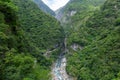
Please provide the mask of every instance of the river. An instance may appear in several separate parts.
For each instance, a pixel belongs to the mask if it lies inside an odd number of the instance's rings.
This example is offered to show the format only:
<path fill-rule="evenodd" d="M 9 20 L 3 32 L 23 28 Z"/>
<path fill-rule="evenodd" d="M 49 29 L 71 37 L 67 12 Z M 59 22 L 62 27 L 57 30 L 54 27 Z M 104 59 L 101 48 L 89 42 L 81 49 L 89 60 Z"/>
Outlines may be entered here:
<path fill-rule="evenodd" d="M 73 80 L 73 79 L 69 77 L 66 71 L 66 67 L 67 61 L 64 53 L 68 52 L 67 51 L 66 43 L 67 39 L 66 37 L 64 40 L 64 46 L 63 51 L 59 56 L 59 57 L 54 64 L 52 68 L 52 80 Z"/>
<path fill-rule="evenodd" d="M 71 80 L 67 74 L 66 71 L 66 63 L 67 63 L 66 59 L 64 55 L 60 55 L 59 58 L 59 60 L 58 58 L 54 65 L 52 69 L 52 80 Z"/>

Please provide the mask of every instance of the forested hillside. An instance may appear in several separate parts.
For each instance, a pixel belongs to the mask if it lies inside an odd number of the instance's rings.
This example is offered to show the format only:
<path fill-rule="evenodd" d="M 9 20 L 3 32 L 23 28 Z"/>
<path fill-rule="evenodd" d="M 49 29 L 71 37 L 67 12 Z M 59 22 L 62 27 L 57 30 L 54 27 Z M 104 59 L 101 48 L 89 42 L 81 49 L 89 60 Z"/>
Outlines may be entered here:
<path fill-rule="evenodd" d="M 22 30 L 20 25 L 18 21 L 17 14 L 16 16 L 17 7 L 13 5 L 10 1 L 11 0 L 0 0 L 0 80 L 31 80 L 29 79 L 34 80 L 39 80 L 39 78 L 43 78 L 44 79 L 47 78 L 47 76 L 44 77 L 43 75 L 37 75 L 44 72 L 44 75 L 46 75 L 49 73 L 45 73 L 50 71 L 49 70 L 45 70 L 41 67 L 40 69 L 40 65 L 33 62 L 37 59 L 31 55 L 30 56 L 30 51 L 28 51 L 32 48 L 28 45 L 28 43 L 25 38 L 23 30 Z M 39 72 L 42 71 L 41 73 Z M 44 58 L 43 59 L 44 61 Z"/>
<path fill-rule="evenodd" d="M 33 43 L 33 45 L 38 47 L 41 51 L 45 52 L 46 50 L 50 50 L 55 48 L 59 46 L 60 46 L 60 44 L 62 41 L 64 37 L 63 34 L 64 36 L 64 32 L 61 26 L 60 27 L 60 23 L 54 18 L 49 15 L 48 15 L 44 13 L 39 9 L 37 5 L 30 0 L 13 0 L 13 2 L 17 5 L 19 9 L 18 13 L 19 19 L 22 25 L 22 27 L 25 31 L 26 33 L 26 37 L 27 35 L 31 43 Z"/>
<path fill-rule="evenodd" d="M 63 23 L 65 26 L 66 32 L 67 30 L 68 40 L 68 45 L 73 45 L 71 44 L 76 43 L 82 46 L 87 45 L 85 44 L 89 44 L 90 39 L 88 38 L 86 41 L 85 36 L 86 35 L 90 34 L 89 33 L 87 34 L 84 29 L 84 28 L 80 26 L 84 26 L 86 21 L 88 21 L 88 18 L 92 16 L 94 13 L 95 12 L 99 10 L 100 8 L 100 6 L 102 6 L 106 0 L 83 0 L 85 1 L 81 0 L 71 0 L 70 3 L 69 2 L 67 6 L 66 4 L 65 11 L 64 10 L 65 14 L 70 14 L 74 11 L 76 11 L 76 13 L 72 15 L 66 15 L 64 16 L 66 17 L 68 16 L 68 21 L 64 23 L 63 21 Z M 79 30 L 83 29 L 82 31 Z M 82 36 L 79 36 L 80 35 Z"/>
<path fill-rule="evenodd" d="M 99 10 L 100 6 L 106 1 L 104 0 L 70 0 L 67 4 L 67 5 L 57 11 L 56 14 L 57 19 L 60 20 L 60 21 L 64 27 L 66 35 L 71 39 L 67 39 L 70 41 L 67 41 L 68 45 L 72 45 L 74 42 L 81 43 L 84 41 L 79 40 L 79 26 L 83 24 L 81 23 L 83 23 L 92 15 L 94 11 Z"/>
<path fill-rule="evenodd" d="M 48 14 L 53 15 L 51 16 L 55 16 L 55 12 L 53 11 L 44 3 L 43 2 L 42 0 L 33 0 L 38 6 L 39 8 Z"/>
<path fill-rule="evenodd" d="M 56 56 L 57 54 L 54 52 L 50 58 L 47 58 L 44 56 L 43 55 L 47 50 L 56 48 L 60 47 L 60 42 L 62 43 L 63 34 L 61 26 L 60 26 L 58 21 L 56 21 L 56 19 L 44 13 L 30 0 L 14 0 L 14 3 L 18 5 L 16 6 L 12 4 L 11 0 L 0 0 L 0 80 L 47 80 L 51 79 L 50 69 L 52 62 Z M 57 51 L 59 50 L 58 48 Z"/>
<path fill-rule="evenodd" d="M 67 4 L 67 5 L 62 8 L 61 8 L 57 11 L 56 12 L 57 14 L 56 15 L 57 19 L 58 17 L 59 19 L 62 23 L 67 23 L 68 21 L 68 24 L 71 17 L 72 16 L 74 16 L 74 14 L 81 14 L 81 16 L 79 15 L 75 15 L 77 16 L 71 19 L 76 19 L 77 22 L 77 18 L 79 20 L 84 17 L 86 17 L 84 15 L 88 16 L 86 15 L 88 14 L 89 16 L 89 12 L 94 11 L 94 10 L 99 8 L 99 6 L 103 4 L 105 0 L 70 0 Z M 87 13 L 87 14 L 83 14 L 86 13 Z"/>
<path fill-rule="evenodd" d="M 76 32 L 73 32 L 79 36 L 78 38 L 77 36 L 78 41 L 73 43 L 76 43 L 82 46 L 82 50 L 75 51 L 71 51 L 72 55 L 71 53 L 68 57 L 68 61 L 67 70 L 69 74 L 75 77 L 76 77 L 77 80 L 119 80 L 120 78 L 120 56 L 120 17 L 120 1 L 118 0 L 107 0 L 104 4 L 100 9 L 100 10 L 95 11 L 86 21 L 79 26 L 79 31 L 75 33 Z M 79 15 L 81 15 L 80 13 Z"/>
<path fill-rule="evenodd" d="M 57 18 L 60 22 L 58 21 L 52 16 L 42 11 L 50 12 L 52 14 L 44 4 L 39 0 L 0 0 L 0 80 L 57 80 L 61 80 L 65 79 L 70 80 L 120 80 L 120 0 L 70 0 L 67 5 L 60 9 L 56 12 Z"/>

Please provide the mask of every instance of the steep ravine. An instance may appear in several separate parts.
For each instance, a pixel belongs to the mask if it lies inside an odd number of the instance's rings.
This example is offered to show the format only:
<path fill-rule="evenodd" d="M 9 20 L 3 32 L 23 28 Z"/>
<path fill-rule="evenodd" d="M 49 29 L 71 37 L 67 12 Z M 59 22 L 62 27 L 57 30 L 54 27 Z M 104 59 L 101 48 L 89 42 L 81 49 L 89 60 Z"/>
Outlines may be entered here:
<path fill-rule="evenodd" d="M 66 59 L 64 55 L 60 55 L 59 58 L 59 60 L 58 58 L 54 65 L 52 69 L 52 80 L 71 80 L 67 74 L 66 71 L 66 66 L 67 62 Z"/>
<path fill-rule="evenodd" d="M 71 78 L 70 77 L 67 73 L 66 71 L 66 67 L 67 61 L 65 55 L 67 49 L 66 46 L 66 39 L 65 37 L 64 43 L 63 50 L 61 54 L 60 53 L 59 57 L 54 64 L 52 68 L 52 80 L 74 80 Z"/>

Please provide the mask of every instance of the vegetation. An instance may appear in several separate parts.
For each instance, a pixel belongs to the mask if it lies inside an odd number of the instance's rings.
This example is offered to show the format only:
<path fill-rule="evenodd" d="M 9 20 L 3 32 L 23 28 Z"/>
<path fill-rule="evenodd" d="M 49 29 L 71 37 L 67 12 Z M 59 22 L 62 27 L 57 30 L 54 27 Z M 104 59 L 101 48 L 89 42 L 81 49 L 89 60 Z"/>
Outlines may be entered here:
<path fill-rule="evenodd" d="M 64 7 L 59 10 L 57 15 L 60 15 L 58 14 L 62 13 L 61 19 L 60 17 L 62 23 L 64 23 L 68 22 L 68 25 L 70 20 L 71 20 L 75 22 L 74 25 L 77 21 L 78 23 L 77 19 L 80 20 L 82 17 L 82 20 L 85 16 L 86 15 L 86 16 L 90 14 L 88 13 L 97 9 L 99 9 L 99 6 L 103 4 L 105 1 L 106 0 L 70 0 L 68 4 Z M 76 15 L 73 14 L 73 15 L 70 13 L 74 13 L 74 11 Z M 65 19 L 68 21 L 63 20 Z M 85 12 L 86 14 L 84 14 Z M 71 18 L 72 16 L 72 20 Z M 80 14 L 82 15 L 79 15 Z"/>
<path fill-rule="evenodd" d="M 119 16 L 120 10 L 120 2 L 117 0 L 107 0 L 101 8 L 92 14 L 92 16 L 88 18 L 85 22 L 81 24 L 78 32 L 75 33 L 80 37 L 76 37 L 80 40 L 78 40 L 78 44 L 84 47 L 83 49 L 75 52 L 73 52 L 73 54 L 68 55 L 68 61 L 67 70 L 70 75 L 76 77 L 77 79 L 78 80 L 119 80 L 120 66 L 120 62 L 119 58 L 120 54 L 120 48 L 119 50 L 120 44 L 120 36 L 119 38 L 120 32 L 120 27 L 119 22 L 120 14 Z"/>
<path fill-rule="evenodd" d="M 84 26 L 85 22 L 89 19 L 88 18 L 94 14 L 94 10 L 95 11 L 99 10 L 101 5 L 106 1 L 104 0 L 70 0 L 70 1 L 66 6 L 59 10 L 57 15 L 59 16 L 60 14 L 62 15 L 60 20 L 64 28 L 67 38 L 68 38 L 67 41 L 68 46 L 70 46 L 74 43 L 76 43 L 82 46 L 83 46 L 89 43 L 90 42 L 85 39 L 86 34 L 87 35 L 89 35 L 85 32 L 85 28 L 80 27 L 80 26 Z"/>
<path fill-rule="evenodd" d="M 54 16 L 55 16 L 55 12 L 51 10 L 47 5 L 46 7 L 46 3 L 45 5 L 42 0 L 33 0 L 38 6 L 38 7 L 46 13 L 51 15 Z"/>
<path fill-rule="evenodd" d="M 55 59 L 57 59 L 60 52 L 64 47 L 63 41 L 65 37 L 64 35 L 64 31 L 57 20 L 48 14 L 47 14 L 40 10 L 38 6 L 31 0 L 0 0 L 0 80 L 51 80 L 50 69 L 51 65 Z M 92 0 L 71 0 L 64 8 L 60 10 L 63 14 L 61 20 L 62 23 L 65 27 L 67 43 L 69 53 L 67 55 L 67 67 L 66 69 L 69 75 L 74 77 L 78 80 L 120 80 L 120 23 L 120 1 L 118 0 Z M 74 43 L 79 45 L 83 49 L 79 49 L 75 51 L 70 47 Z M 75 10 L 75 14 L 73 14 L 74 12 Z"/>
<path fill-rule="evenodd" d="M 62 27 L 61 27 L 59 22 L 58 21 L 57 22 L 55 18 L 51 17 L 51 16 L 44 13 L 39 9 L 37 5 L 30 0 L 13 0 L 13 2 L 17 5 L 19 9 L 18 13 L 19 19 L 22 25 L 22 27 L 25 31 L 27 36 L 29 36 L 29 39 L 31 43 L 34 43 L 32 44 L 38 47 L 38 48 L 42 50 L 43 49 L 45 50 L 54 48 L 56 46 L 54 45 L 59 45 L 59 44 L 62 40 L 64 36 L 63 37 L 63 32 Z"/>
<path fill-rule="evenodd" d="M 0 80 L 47 80 L 51 79 L 50 71 L 50 67 L 52 63 L 52 60 L 54 60 L 56 56 L 53 55 L 56 53 L 53 53 L 50 59 L 43 56 L 44 50 L 57 48 L 57 47 L 61 45 L 59 44 L 62 40 L 63 36 L 64 37 L 61 31 L 62 29 L 58 21 L 49 15 L 46 14 L 41 11 L 32 1 L 26 0 L 15 0 L 14 3 L 15 3 L 19 6 L 17 7 L 9 0 L 0 0 Z M 56 52 L 60 50 L 56 49 L 57 50 Z"/>

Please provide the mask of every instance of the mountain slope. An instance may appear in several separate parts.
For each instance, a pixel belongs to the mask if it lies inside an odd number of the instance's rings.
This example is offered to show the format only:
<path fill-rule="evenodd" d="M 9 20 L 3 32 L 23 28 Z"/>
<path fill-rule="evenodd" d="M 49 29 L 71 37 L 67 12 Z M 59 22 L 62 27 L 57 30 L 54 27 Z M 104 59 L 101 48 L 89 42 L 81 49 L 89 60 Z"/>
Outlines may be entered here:
<path fill-rule="evenodd" d="M 48 14 L 55 16 L 55 12 L 53 11 L 45 4 L 44 3 L 42 0 L 33 0 L 38 6 L 39 8 Z"/>
<path fill-rule="evenodd" d="M 60 51 L 59 52 L 64 36 L 64 32 L 62 32 L 62 29 L 57 20 L 49 15 L 46 14 L 41 11 L 35 3 L 30 0 L 0 0 L 0 80 L 47 80 L 51 79 L 50 71 L 50 67 L 54 59 L 58 57 L 55 56 L 58 55 Z M 50 58 L 45 57 L 44 54 L 45 52 L 46 54 L 47 50 L 53 50 L 55 48 L 51 55 L 50 53 Z M 17 7 L 10 1 L 12 1 L 19 7 Z"/>
<path fill-rule="evenodd" d="M 84 31 L 84 30 L 80 33 L 79 32 L 80 29 L 84 29 L 82 28 L 80 27 L 84 24 L 82 23 L 85 23 L 90 16 L 93 15 L 95 10 L 99 10 L 101 5 L 104 5 L 102 4 L 106 1 L 104 0 L 70 0 L 70 2 L 64 7 L 59 10 L 58 11 L 56 14 L 62 24 L 66 34 L 67 39 L 68 37 L 67 42 L 68 46 L 70 46 L 74 44 L 75 43 L 79 45 L 83 46 L 90 43 L 88 42 L 90 41 L 84 39 L 84 35 L 82 36 L 78 36 L 80 35 L 85 32 Z M 87 35 L 86 33 L 85 35 Z M 82 38 L 79 38 L 80 37 Z"/>
<path fill-rule="evenodd" d="M 56 17 L 61 19 L 58 20 L 61 20 L 63 22 L 70 19 L 69 18 L 69 17 L 74 15 L 75 14 L 80 13 L 84 14 L 81 12 L 88 11 L 94 11 L 97 7 L 98 9 L 100 5 L 104 3 L 105 0 L 70 0 L 67 4 L 67 5 L 57 11 Z"/>
<path fill-rule="evenodd" d="M 26 35 L 29 36 L 29 40 L 33 43 L 33 45 L 37 46 L 39 49 L 43 51 L 55 48 L 56 46 L 60 45 L 60 44 L 62 41 L 64 34 L 64 33 L 61 26 L 60 27 L 60 23 L 54 18 L 49 15 L 46 14 L 41 11 L 36 4 L 35 4 L 30 0 L 13 0 L 16 5 L 18 6 L 19 10 L 19 18 L 23 28 L 26 32 Z"/>
<path fill-rule="evenodd" d="M 27 41 L 26 36 L 25 36 L 23 31 L 19 23 L 18 18 L 16 13 L 17 9 L 17 7 L 16 6 L 12 4 L 10 0 L 0 0 L 0 80 L 27 80 L 25 79 L 34 80 L 38 80 L 43 79 L 41 80 L 46 80 L 51 77 L 49 76 L 48 72 L 49 73 L 48 65 L 47 68 L 48 69 L 43 69 L 46 68 L 39 64 L 41 64 L 41 62 L 35 62 L 37 59 L 37 57 L 42 57 L 42 61 L 46 60 L 45 62 L 46 64 L 47 60 L 43 57 L 41 55 L 37 55 L 36 50 L 33 46 L 30 45 L 29 41 Z M 34 57 L 34 56 L 30 54 L 32 53 L 38 56 L 36 57 Z M 34 52 L 29 50 L 33 50 L 34 48 Z M 42 62 L 43 63 L 44 65 L 44 62 Z"/>
<path fill-rule="evenodd" d="M 120 59 L 119 61 L 120 55 L 120 48 L 119 50 L 120 44 L 120 36 L 119 38 L 120 32 L 120 20 L 119 22 L 120 17 L 119 12 L 120 14 L 120 2 L 117 0 L 107 0 L 104 4 L 100 9 L 101 10 L 96 11 L 92 16 L 88 18 L 88 20 L 80 26 L 78 34 L 79 34 L 79 37 L 76 38 L 79 38 L 81 40 L 85 40 L 82 43 L 84 46 L 82 50 L 74 51 L 70 52 L 75 54 L 69 55 L 68 60 L 67 70 L 69 74 L 77 78 L 77 80 L 119 80 L 120 75 Z M 87 45 L 86 43 L 87 40 Z M 81 45 L 81 41 L 80 44 Z"/>
<path fill-rule="evenodd" d="M 59 21 L 60 19 L 60 23 L 61 22 L 66 34 L 66 36 L 70 39 L 67 39 L 67 43 L 69 46 L 75 43 L 79 44 L 83 44 L 81 43 L 86 41 L 82 40 L 79 40 L 81 39 L 77 37 L 79 37 L 79 29 L 81 24 L 82 26 L 82 22 L 83 23 L 92 15 L 95 10 L 99 10 L 100 6 L 106 1 L 104 0 L 70 0 L 70 2 L 65 6 L 56 12 L 56 16 Z M 82 37 L 84 37 L 83 35 Z"/>

